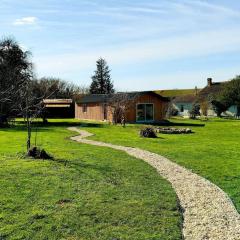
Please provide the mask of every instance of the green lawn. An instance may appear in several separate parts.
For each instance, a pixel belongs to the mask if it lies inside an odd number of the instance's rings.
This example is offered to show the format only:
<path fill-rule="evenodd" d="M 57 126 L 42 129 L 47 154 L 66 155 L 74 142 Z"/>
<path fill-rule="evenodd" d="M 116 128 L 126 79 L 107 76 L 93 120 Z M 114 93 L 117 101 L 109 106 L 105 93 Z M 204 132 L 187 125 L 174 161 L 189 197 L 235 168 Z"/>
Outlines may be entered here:
<path fill-rule="evenodd" d="M 95 136 L 91 137 L 93 139 L 111 143 L 137 147 L 151 151 L 165 156 L 181 165 L 193 170 L 196 173 L 208 179 L 223 189 L 230 197 L 233 201 L 238 211 L 240 212 L 240 120 L 235 120 L 213 119 L 206 122 L 203 122 L 199 120 L 172 120 L 177 126 L 182 124 L 189 125 L 195 133 L 188 135 L 169 135 L 159 134 L 157 139 L 147 139 L 139 138 L 138 132 L 141 126 L 137 125 L 128 125 L 125 129 L 119 126 L 99 125 L 82 125 L 85 129 L 95 134 Z M 191 126 L 191 125 L 204 124 L 206 126 Z"/>
<path fill-rule="evenodd" d="M 9 129 L 0 129 L 0 239 L 37 239 L 41 240 L 46 239 L 57 240 L 61 239 L 96 240 L 100 239 L 109 240 L 122 240 L 126 239 L 133 240 L 169 239 L 174 240 L 181 239 L 181 216 L 179 212 L 176 195 L 168 182 L 162 179 L 154 169 L 142 161 L 129 156 L 125 153 L 107 148 L 96 147 L 77 143 L 70 141 L 69 137 L 73 134 L 65 129 L 69 125 L 74 124 L 74 120 L 68 122 L 57 121 L 47 126 L 38 128 L 37 137 L 37 142 L 55 157 L 55 161 L 48 161 L 28 159 L 22 155 L 25 149 L 26 134 L 20 126 Z M 98 139 L 108 141 L 111 135 L 112 141 L 128 145 L 138 145 L 144 149 L 143 141 L 148 145 L 153 140 L 144 140 L 137 138 L 137 127 L 128 127 L 124 129 L 117 127 L 110 127 L 103 125 L 91 125 L 90 131 L 96 133 Z M 154 145 L 163 143 L 165 139 L 158 139 Z M 120 140 L 122 136 L 129 139 Z M 33 133 L 33 140 L 37 134 Z"/>

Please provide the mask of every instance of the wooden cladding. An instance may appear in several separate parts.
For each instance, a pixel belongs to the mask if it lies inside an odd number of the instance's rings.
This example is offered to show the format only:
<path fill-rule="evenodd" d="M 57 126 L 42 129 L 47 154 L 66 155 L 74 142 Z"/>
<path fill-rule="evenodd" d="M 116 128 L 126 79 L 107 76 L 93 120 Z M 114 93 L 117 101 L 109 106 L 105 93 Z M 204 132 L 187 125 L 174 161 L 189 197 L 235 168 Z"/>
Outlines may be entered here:
<path fill-rule="evenodd" d="M 168 104 L 169 103 L 163 100 L 162 100 L 157 96 L 149 94 L 145 94 L 138 97 L 134 102 L 130 104 L 130 108 L 126 114 L 126 121 L 129 122 L 136 122 L 137 106 L 139 104 L 151 104 L 153 108 L 153 120 L 155 121 L 159 121 L 164 119 L 165 117 Z M 81 103 L 75 105 L 75 118 L 79 119 L 92 120 L 102 121 L 107 120 L 111 122 L 112 122 L 112 114 L 111 107 L 109 106 L 105 103 Z"/>
<path fill-rule="evenodd" d="M 96 103 L 91 103 L 87 104 L 76 104 L 75 107 L 75 118 L 79 119 L 94 120 L 104 120 L 103 108 L 102 104 Z"/>

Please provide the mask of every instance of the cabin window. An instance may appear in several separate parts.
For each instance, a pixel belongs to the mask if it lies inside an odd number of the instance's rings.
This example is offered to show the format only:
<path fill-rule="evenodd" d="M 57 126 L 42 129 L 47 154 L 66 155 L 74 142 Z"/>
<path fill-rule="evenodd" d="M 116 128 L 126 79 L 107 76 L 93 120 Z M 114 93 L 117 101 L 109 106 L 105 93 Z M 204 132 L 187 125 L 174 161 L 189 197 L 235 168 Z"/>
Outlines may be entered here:
<path fill-rule="evenodd" d="M 83 104 L 82 110 L 85 114 L 87 111 L 87 104 Z"/>
<path fill-rule="evenodd" d="M 153 121 L 154 119 L 154 109 L 153 104 L 149 104 L 151 103 L 147 104 L 137 104 L 136 118 L 137 122 L 142 122 Z"/>
<path fill-rule="evenodd" d="M 184 105 L 181 105 L 180 110 L 180 112 L 184 112 Z"/>

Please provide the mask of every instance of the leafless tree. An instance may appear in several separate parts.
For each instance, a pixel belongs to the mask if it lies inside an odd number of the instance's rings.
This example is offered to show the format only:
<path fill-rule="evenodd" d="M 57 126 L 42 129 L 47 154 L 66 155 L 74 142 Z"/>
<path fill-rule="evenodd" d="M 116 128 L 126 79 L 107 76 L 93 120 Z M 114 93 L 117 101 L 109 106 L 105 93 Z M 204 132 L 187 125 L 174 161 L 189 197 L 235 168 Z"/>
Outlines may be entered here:
<path fill-rule="evenodd" d="M 173 100 L 173 98 L 170 98 L 168 103 L 165 108 L 163 108 L 162 116 L 164 116 L 165 114 L 166 118 L 171 118 L 173 116 L 177 116 L 179 112 L 177 108 L 175 106 Z"/>
<path fill-rule="evenodd" d="M 139 98 L 139 93 L 137 92 L 127 93 L 129 92 L 125 92 L 121 93 L 118 93 L 110 95 L 109 94 L 108 103 L 112 117 L 112 120 L 113 124 L 121 123 L 122 126 L 125 127 L 126 121 L 126 116 L 129 109 L 135 106 L 138 96 Z"/>
<path fill-rule="evenodd" d="M 80 94 L 86 94 L 90 91 L 87 87 L 83 86 L 79 86 L 72 83 L 69 83 L 65 81 L 58 78 L 48 77 L 43 77 L 45 78 L 35 79 L 31 82 L 31 88 L 34 95 L 38 97 L 43 95 L 45 94 L 50 95 L 51 93 L 51 98 L 61 99 L 62 98 L 64 99 L 69 98 L 73 98 L 73 96 Z"/>

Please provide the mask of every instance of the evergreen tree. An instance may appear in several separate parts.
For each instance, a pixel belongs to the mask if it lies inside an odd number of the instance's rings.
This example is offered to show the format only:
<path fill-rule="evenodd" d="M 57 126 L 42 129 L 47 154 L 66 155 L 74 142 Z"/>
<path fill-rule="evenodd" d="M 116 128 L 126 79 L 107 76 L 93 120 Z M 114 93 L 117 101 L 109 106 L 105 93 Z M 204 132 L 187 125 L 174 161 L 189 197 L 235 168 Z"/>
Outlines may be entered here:
<path fill-rule="evenodd" d="M 19 112 L 22 107 L 22 105 L 25 101 L 24 95 L 26 94 L 26 87 L 31 79 L 33 75 L 32 68 L 32 64 L 29 59 L 30 55 L 30 52 L 22 50 L 18 43 L 12 38 L 7 38 L 0 41 L 0 126 L 7 122 L 10 117 L 16 116 Z"/>
<path fill-rule="evenodd" d="M 111 71 L 108 66 L 106 61 L 104 59 L 100 58 L 96 63 L 97 67 L 97 69 L 92 77 L 92 82 L 90 86 L 90 93 L 93 94 L 107 94 L 114 93 L 115 90 L 114 89 L 113 84 L 111 80 L 110 71 Z"/>

